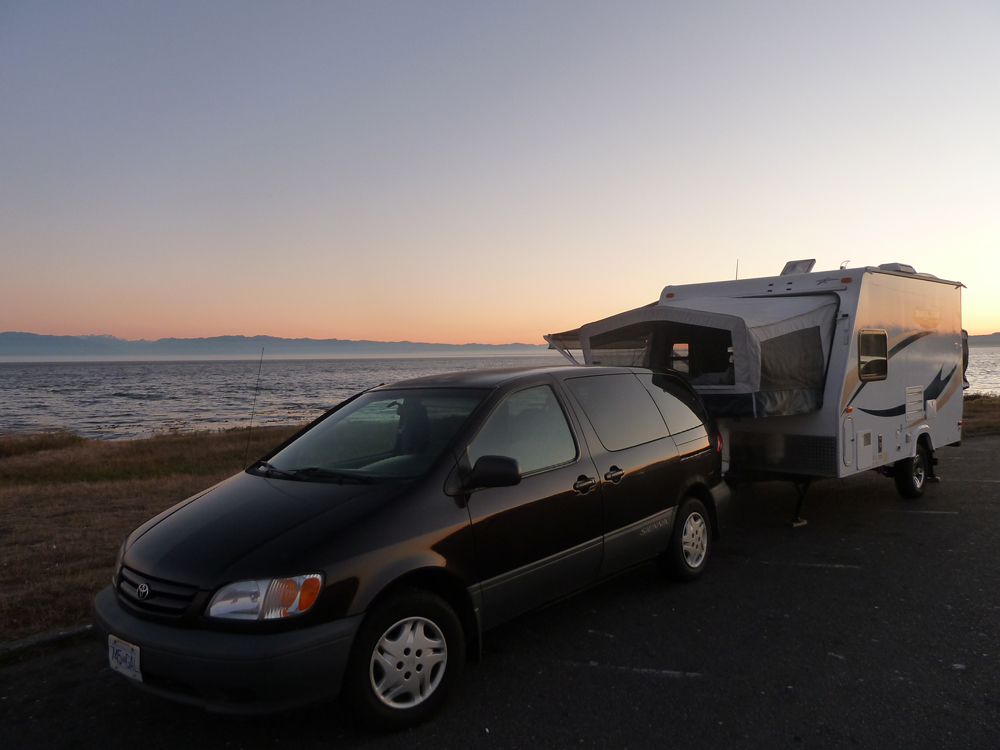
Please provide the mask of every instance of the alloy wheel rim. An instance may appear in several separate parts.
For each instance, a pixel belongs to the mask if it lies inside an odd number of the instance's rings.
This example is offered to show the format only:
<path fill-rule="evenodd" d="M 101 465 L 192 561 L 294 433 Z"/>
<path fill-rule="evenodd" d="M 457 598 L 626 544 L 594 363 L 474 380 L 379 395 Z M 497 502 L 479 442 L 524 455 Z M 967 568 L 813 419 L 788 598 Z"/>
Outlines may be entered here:
<path fill-rule="evenodd" d="M 426 701 L 439 686 L 445 672 L 447 661 L 447 645 L 443 633 L 432 621 L 421 617 L 411 617 L 399 621 L 386 630 L 373 650 L 369 668 L 371 686 L 379 700 L 386 706 L 396 709 L 412 708 Z"/>
<path fill-rule="evenodd" d="M 916 488 L 919 489 L 923 486 L 926 476 L 926 467 L 922 455 L 917 454 L 913 462 L 913 477 Z"/>
<path fill-rule="evenodd" d="M 702 515 L 697 512 L 692 512 L 685 521 L 682 533 L 682 550 L 686 564 L 693 569 L 700 566 L 705 558 L 708 546 L 707 525 Z"/>

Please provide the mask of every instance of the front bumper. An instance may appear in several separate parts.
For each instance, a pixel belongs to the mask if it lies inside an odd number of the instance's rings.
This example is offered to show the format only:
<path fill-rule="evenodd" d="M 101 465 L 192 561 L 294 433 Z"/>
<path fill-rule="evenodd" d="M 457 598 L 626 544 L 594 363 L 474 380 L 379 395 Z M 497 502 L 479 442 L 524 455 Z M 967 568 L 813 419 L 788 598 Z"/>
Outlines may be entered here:
<path fill-rule="evenodd" d="M 289 632 L 256 635 L 178 628 L 140 619 L 124 611 L 118 604 L 113 587 L 107 587 L 94 600 L 95 627 L 106 643 L 108 633 L 140 648 L 142 682 L 131 680 L 136 686 L 169 699 L 219 712 L 243 714 L 269 713 L 307 704 L 331 700 L 338 695 L 354 637 L 364 615 L 359 615 Z"/>

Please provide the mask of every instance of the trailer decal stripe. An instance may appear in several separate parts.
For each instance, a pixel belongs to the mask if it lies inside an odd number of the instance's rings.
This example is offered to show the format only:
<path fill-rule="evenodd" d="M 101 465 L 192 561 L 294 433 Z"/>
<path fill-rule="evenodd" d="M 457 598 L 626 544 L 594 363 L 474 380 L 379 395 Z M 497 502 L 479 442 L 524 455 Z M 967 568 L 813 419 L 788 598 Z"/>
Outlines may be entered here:
<path fill-rule="evenodd" d="M 948 375 L 943 377 L 943 365 L 939 372 L 928 386 L 924 390 L 924 401 L 928 400 L 935 399 L 944 391 L 947 384 L 953 377 L 957 370 L 957 366 L 953 367 L 951 371 Z M 859 410 L 868 414 L 881 417 L 898 416 L 905 414 L 906 410 L 906 403 L 889 409 L 879 410 L 859 408 Z"/>
<path fill-rule="evenodd" d="M 887 355 L 887 359 L 891 359 L 906 347 L 924 337 L 935 333 L 935 331 L 923 331 L 910 335 L 899 341 L 888 350 Z M 860 382 L 850 399 L 844 407 L 851 405 L 864 388 L 868 381 Z M 903 412 L 898 412 L 894 409 L 877 412 L 882 416 L 896 416 L 905 413 L 905 406 Z M 875 414 L 876 412 L 869 412 L 868 413 Z"/>

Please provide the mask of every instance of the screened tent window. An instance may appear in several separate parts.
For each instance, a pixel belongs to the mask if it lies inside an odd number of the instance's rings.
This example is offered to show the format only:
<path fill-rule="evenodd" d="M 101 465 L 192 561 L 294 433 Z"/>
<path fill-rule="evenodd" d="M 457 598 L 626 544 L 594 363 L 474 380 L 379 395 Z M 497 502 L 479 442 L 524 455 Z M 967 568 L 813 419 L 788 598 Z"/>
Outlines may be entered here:
<path fill-rule="evenodd" d="M 886 330 L 860 330 L 859 335 L 859 344 L 858 348 L 859 360 L 859 377 L 862 382 L 883 380 L 887 378 L 887 361 L 888 357 L 887 334 Z"/>
<path fill-rule="evenodd" d="M 567 379 L 566 384 L 580 402 L 605 448 L 611 452 L 650 442 L 668 436 L 666 426 L 650 395 L 635 376 L 629 373 L 620 375 L 607 375 Z"/>
<path fill-rule="evenodd" d="M 732 334 L 726 329 L 674 322 L 659 321 L 654 324 L 649 365 L 652 369 L 669 369 L 685 374 L 693 385 L 734 385 L 735 381 Z"/>
<path fill-rule="evenodd" d="M 649 346 L 651 335 L 651 325 L 647 322 L 614 330 L 608 333 L 595 336 L 590 340 L 593 364 L 609 366 L 649 366 Z"/>
<path fill-rule="evenodd" d="M 545 384 L 513 393 L 506 397 L 491 414 L 469 447 L 469 458 L 473 467 L 479 458 L 485 455 L 504 456 L 517 459 L 522 475 L 573 461 L 577 455 L 576 445 L 564 414 L 551 388 Z"/>
<path fill-rule="evenodd" d="M 671 348 L 670 363 L 669 368 L 678 372 L 681 372 L 686 374 L 690 372 L 690 365 L 689 348 L 687 343 L 674 343 Z"/>

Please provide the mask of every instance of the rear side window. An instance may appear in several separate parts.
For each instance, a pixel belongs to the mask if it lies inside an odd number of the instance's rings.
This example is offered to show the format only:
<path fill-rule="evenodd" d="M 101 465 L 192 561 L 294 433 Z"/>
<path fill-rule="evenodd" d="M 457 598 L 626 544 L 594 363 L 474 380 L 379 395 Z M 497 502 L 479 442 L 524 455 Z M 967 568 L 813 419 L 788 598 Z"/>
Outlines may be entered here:
<path fill-rule="evenodd" d="M 691 408 L 670 392 L 670 388 L 665 377 L 646 373 L 635 375 L 652 397 L 664 420 L 670 433 L 674 435 L 687 430 L 702 426 L 702 421 Z"/>
<path fill-rule="evenodd" d="M 594 427 L 602 444 L 608 451 L 617 451 L 666 437 L 668 433 L 662 417 L 648 392 L 632 373 L 566 379 L 565 384 L 579 401 Z"/>
<path fill-rule="evenodd" d="M 858 357 L 859 377 L 861 381 L 865 382 L 883 380 L 887 379 L 887 331 L 879 329 L 862 329 L 859 333 Z"/>
<path fill-rule="evenodd" d="M 469 458 L 473 466 L 480 457 L 487 455 L 511 457 L 518 461 L 522 475 L 573 461 L 577 455 L 576 445 L 564 414 L 551 388 L 545 384 L 513 393 L 507 396 L 490 415 L 469 447 Z"/>

